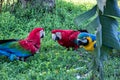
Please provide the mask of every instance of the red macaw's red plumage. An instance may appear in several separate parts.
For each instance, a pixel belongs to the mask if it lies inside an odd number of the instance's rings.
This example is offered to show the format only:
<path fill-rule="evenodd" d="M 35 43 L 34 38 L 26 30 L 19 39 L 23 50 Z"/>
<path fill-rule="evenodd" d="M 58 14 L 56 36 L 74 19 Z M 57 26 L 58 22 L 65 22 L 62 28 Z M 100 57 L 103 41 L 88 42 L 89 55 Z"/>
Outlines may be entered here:
<path fill-rule="evenodd" d="M 52 39 L 54 40 L 58 40 L 57 41 L 60 45 L 65 47 L 69 49 L 69 48 L 78 49 L 79 47 L 76 42 L 78 34 L 81 32 L 79 31 L 75 30 L 77 31 L 73 30 L 66 30 L 56 29 L 51 31 L 52 35 Z M 58 38 L 60 39 L 57 39 Z"/>
<path fill-rule="evenodd" d="M 45 30 L 42 28 L 36 28 L 32 30 L 29 34 L 27 38 L 19 41 L 20 45 L 27 50 L 28 50 L 33 54 L 37 52 L 39 50 L 41 42 L 40 39 L 41 41 L 40 32 L 40 31 L 44 30 L 43 31 Z"/>

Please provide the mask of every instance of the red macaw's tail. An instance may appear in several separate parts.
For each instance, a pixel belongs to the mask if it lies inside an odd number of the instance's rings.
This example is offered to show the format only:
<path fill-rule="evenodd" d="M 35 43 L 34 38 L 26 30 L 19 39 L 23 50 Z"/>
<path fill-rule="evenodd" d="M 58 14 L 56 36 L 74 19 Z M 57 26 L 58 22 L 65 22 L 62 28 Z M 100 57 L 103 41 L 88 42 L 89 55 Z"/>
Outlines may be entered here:
<path fill-rule="evenodd" d="M 0 40 L 0 44 L 1 44 L 14 41 L 19 41 L 16 39 L 8 39 L 6 40 Z"/>

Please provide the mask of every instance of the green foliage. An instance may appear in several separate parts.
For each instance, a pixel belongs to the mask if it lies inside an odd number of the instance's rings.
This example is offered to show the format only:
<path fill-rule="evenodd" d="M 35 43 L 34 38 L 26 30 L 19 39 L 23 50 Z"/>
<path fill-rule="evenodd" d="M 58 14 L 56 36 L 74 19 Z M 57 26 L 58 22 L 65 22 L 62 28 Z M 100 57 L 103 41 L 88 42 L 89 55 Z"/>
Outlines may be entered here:
<path fill-rule="evenodd" d="M 53 29 L 75 29 L 73 30 L 79 29 L 79 28 L 75 26 L 73 21 L 76 16 L 80 14 L 81 14 L 89 9 L 93 6 L 93 4 L 89 4 L 88 3 L 89 7 L 86 7 L 84 4 L 80 5 L 75 5 L 69 2 L 69 3 L 62 0 L 56 0 L 56 7 L 53 11 L 52 13 L 46 12 L 41 11 L 43 10 L 38 11 L 37 9 L 33 9 L 29 8 L 25 9 L 19 8 L 19 7 L 15 9 L 15 12 L 10 12 L 5 10 L 1 13 L 0 14 L 0 39 L 18 38 L 17 39 L 25 38 L 32 29 L 36 27 L 44 27 L 45 29 L 46 34 L 45 38 L 42 39 L 40 51 L 39 53 L 34 55 L 29 58 L 28 58 L 26 62 L 19 61 L 15 61 L 11 62 L 5 57 L 4 56 L 0 56 L 0 79 L 3 80 L 78 80 L 76 77 L 77 75 L 80 76 L 80 80 L 90 80 L 91 72 L 89 73 L 90 68 L 93 57 L 93 54 L 80 49 L 77 51 L 71 51 L 73 50 L 68 51 L 63 47 L 62 47 L 56 42 L 55 42 L 51 39 L 51 35 L 50 31 Z M 108 80 L 119 80 L 119 79 L 120 67 L 119 69 L 120 63 L 119 65 L 120 58 L 118 57 L 112 57 L 114 58 L 109 57 L 107 62 L 104 62 L 105 68 L 106 69 L 105 74 L 105 79 Z M 80 26 L 80 28 L 85 28 L 84 26 Z"/>
<path fill-rule="evenodd" d="M 98 1 L 97 6 L 94 7 L 88 11 L 82 14 L 81 14 L 75 18 L 75 24 L 79 26 L 81 25 L 79 24 L 81 24 L 87 20 L 89 20 L 92 16 L 98 16 L 93 20 L 90 21 L 92 22 L 85 27 L 88 27 L 93 26 L 95 31 L 97 28 L 96 39 L 97 37 L 96 42 L 97 40 L 96 44 L 97 46 L 94 52 L 93 69 L 92 67 L 93 72 L 92 75 L 93 73 L 92 79 L 95 79 L 96 80 L 96 74 L 99 79 L 100 80 L 104 80 L 103 67 L 103 59 L 105 55 L 106 57 L 106 54 L 109 54 L 108 51 L 110 52 L 112 49 L 116 49 L 119 50 L 120 48 L 120 44 L 118 34 L 118 23 L 116 19 L 114 18 L 116 17 L 120 17 L 120 10 L 119 8 L 116 0 L 111 0 L 111 1 L 102 0 L 103 2 L 104 3 L 99 3 L 102 1 L 98 0 L 96 1 Z M 95 15 L 96 11 L 98 13 Z M 101 8 L 102 6 L 103 8 L 103 9 Z M 88 29 L 90 29 L 89 27 Z M 97 72 L 98 70 L 98 74 Z M 104 2 L 105 1 L 107 2 Z"/>

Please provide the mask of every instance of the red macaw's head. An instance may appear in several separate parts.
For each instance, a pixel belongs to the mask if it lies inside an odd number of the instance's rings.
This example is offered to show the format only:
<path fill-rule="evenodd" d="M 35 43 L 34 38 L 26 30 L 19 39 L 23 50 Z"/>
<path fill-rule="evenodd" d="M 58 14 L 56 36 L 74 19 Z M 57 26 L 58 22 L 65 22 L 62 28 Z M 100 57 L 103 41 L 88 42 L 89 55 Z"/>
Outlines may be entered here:
<path fill-rule="evenodd" d="M 61 40 L 62 38 L 62 30 L 53 30 L 51 31 L 52 35 L 52 39 L 55 40 Z"/>
<path fill-rule="evenodd" d="M 38 28 L 34 28 L 29 34 L 27 38 L 29 40 L 36 40 L 34 41 L 39 40 L 41 39 L 39 38 L 43 38 L 45 35 L 44 29 L 39 27 Z"/>
<path fill-rule="evenodd" d="M 72 30 L 67 30 L 55 29 L 57 30 L 53 30 L 51 31 L 52 35 L 52 39 L 54 40 L 58 40 L 57 41 L 66 39 L 67 41 L 66 37 L 67 39 L 68 37 L 71 33 L 72 32 L 74 31 Z"/>
<path fill-rule="evenodd" d="M 34 28 L 29 34 L 27 38 L 19 41 L 20 45 L 27 50 L 28 50 L 32 53 L 37 53 L 35 52 L 39 51 L 40 46 L 40 42 L 41 38 L 43 38 L 45 35 L 44 29 L 39 27 L 38 28 Z"/>
<path fill-rule="evenodd" d="M 36 47 L 40 48 L 40 43 L 41 37 L 42 39 L 45 35 L 44 28 L 38 27 L 39 28 L 35 28 L 31 31 L 26 39 L 28 41 L 29 41 L 34 45 L 36 45 Z"/>

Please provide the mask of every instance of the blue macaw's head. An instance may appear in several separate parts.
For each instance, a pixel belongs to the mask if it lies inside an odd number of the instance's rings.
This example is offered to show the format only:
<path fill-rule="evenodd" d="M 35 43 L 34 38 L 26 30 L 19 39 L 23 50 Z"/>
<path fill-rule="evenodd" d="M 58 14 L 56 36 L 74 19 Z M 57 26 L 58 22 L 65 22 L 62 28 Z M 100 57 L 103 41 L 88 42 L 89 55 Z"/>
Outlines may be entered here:
<path fill-rule="evenodd" d="M 80 45 L 87 45 L 89 41 L 85 38 L 88 37 L 89 37 L 93 40 L 91 41 L 94 41 L 96 40 L 96 36 L 93 34 L 91 34 L 86 32 L 82 32 L 78 35 L 77 40 L 77 44 Z"/>
<path fill-rule="evenodd" d="M 89 36 L 90 35 L 86 32 L 82 32 L 78 35 L 77 40 L 77 45 L 84 45 L 82 44 L 87 43 L 87 40 L 84 38 Z"/>
<path fill-rule="evenodd" d="M 86 32 L 82 32 L 78 35 L 78 39 L 83 39 L 84 37 L 88 37 L 89 35 L 90 34 Z"/>
<path fill-rule="evenodd" d="M 96 40 L 96 36 L 94 34 L 86 33 L 88 32 L 83 32 L 78 35 L 78 39 L 83 39 L 87 37 L 93 38 L 92 39 L 93 41 Z"/>

